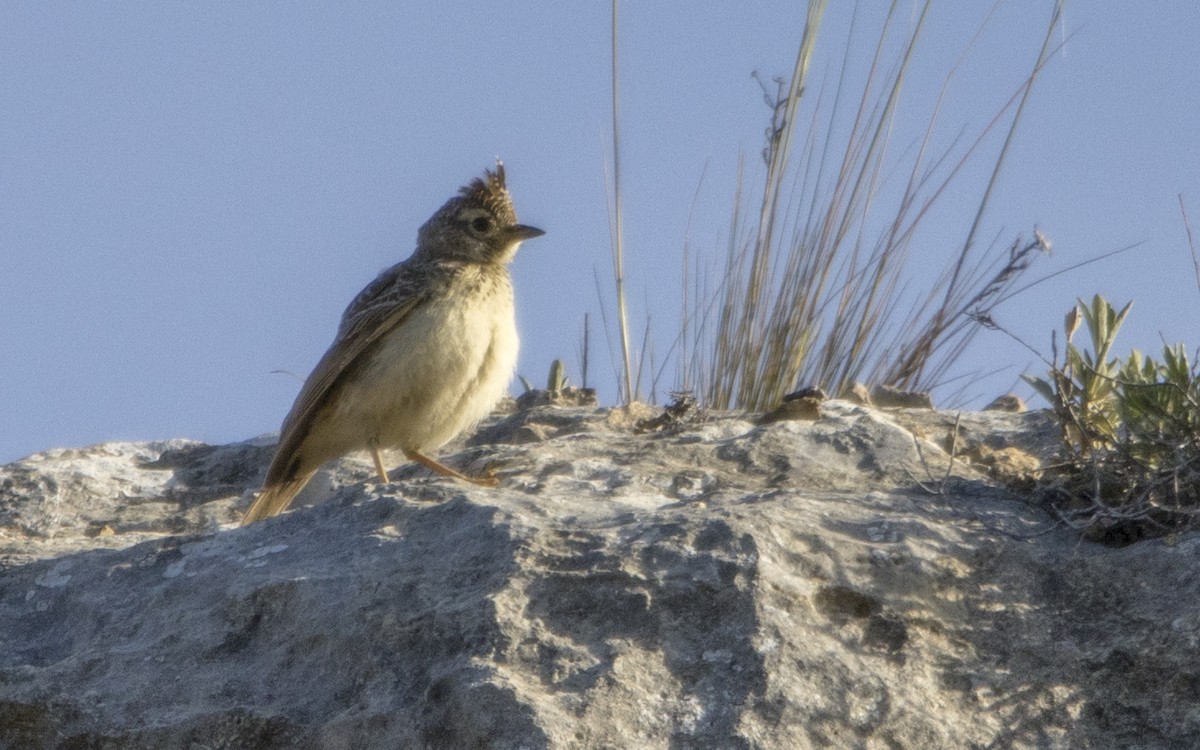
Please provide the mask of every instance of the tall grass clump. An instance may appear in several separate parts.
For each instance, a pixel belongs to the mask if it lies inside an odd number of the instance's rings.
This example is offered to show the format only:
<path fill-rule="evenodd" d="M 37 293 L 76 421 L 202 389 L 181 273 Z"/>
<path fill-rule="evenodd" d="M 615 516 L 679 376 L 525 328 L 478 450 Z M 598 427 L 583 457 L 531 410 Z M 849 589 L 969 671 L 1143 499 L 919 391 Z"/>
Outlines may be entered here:
<path fill-rule="evenodd" d="M 838 394 L 857 380 L 923 390 L 938 384 L 978 330 L 970 315 L 984 315 L 1010 294 L 1016 280 L 1048 245 L 1039 233 L 1004 245 L 980 242 L 981 224 L 1034 84 L 1054 51 L 1054 33 L 1060 22 L 1061 2 L 1054 4 L 1039 50 L 1022 84 L 984 127 L 941 151 L 932 146 L 939 112 L 960 60 L 949 70 L 919 141 L 894 156 L 891 142 L 904 88 L 934 1 L 928 0 L 910 14 L 912 2 L 894 0 L 889 7 L 863 79 L 851 71 L 857 16 L 833 74 L 817 87 L 809 79 L 827 2 L 810 0 L 793 73 L 773 91 L 764 86 L 772 112 L 764 149 L 765 179 L 753 203 L 739 180 L 727 252 L 715 286 L 686 290 L 685 328 L 690 338 L 680 365 L 682 385 L 698 390 L 712 408 L 767 409 L 797 386 L 817 385 Z M 942 270 L 931 272 L 914 270 L 914 244 L 923 221 L 962 176 L 966 166 L 986 158 L 990 176 L 964 220 L 963 239 L 949 259 L 922 257 L 919 262 Z M 986 144 L 996 139 L 1001 145 L 987 156 Z M 706 278 L 704 272 L 692 271 L 692 280 Z"/>

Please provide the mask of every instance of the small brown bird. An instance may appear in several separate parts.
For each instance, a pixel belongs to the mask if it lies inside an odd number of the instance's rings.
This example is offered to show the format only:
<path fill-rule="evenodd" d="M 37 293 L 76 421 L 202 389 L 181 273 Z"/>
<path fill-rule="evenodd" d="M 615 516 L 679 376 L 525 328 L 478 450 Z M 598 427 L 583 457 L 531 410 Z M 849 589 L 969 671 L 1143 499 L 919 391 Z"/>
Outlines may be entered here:
<path fill-rule="evenodd" d="M 354 299 L 344 313 L 335 340 L 306 381 L 282 427 L 278 445 L 261 492 L 242 519 L 242 526 L 283 512 L 324 462 L 356 450 L 370 450 L 381 482 L 389 481 L 378 451 L 392 447 L 435 472 L 486 486 L 497 485 L 493 477 L 468 477 L 426 456 L 487 415 L 503 394 L 514 372 L 518 349 L 511 281 L 507 268 L 521 242 L 544 234 L 542 230 L 517 223 L 501 161 L 494 170 L 464 187 L 420 228 L 416 250 L 408 259 L 383 272 Z"/>

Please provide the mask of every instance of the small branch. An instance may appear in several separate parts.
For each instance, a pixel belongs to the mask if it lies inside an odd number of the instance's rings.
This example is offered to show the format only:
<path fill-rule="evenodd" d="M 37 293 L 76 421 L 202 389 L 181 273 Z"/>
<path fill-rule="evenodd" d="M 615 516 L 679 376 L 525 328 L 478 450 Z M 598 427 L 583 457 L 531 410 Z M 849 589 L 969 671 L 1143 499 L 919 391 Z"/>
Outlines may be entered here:
<path fill-rule="evenodd" d="M 1197 286 L 1200 290 L 1200 254 L 1198 254 L 1189 219 L 1183 200 L 1182 194 L 1177 195 L 1179 203 L 1182 217 L 1195 270 Z"/>
<path fill-rule="evenodd" d="M 619 129 L 618 0 L 612 0 L 612 34 L 611 41 L 612 75 L 613 168 L 614 216 L 613 257 L 617 311 L 617 320 L 622 353 L 624 381 L 624 400 L 627 405 L 633 401 L 635 396 L 630 357 L 626 302 L 624 288 L 620 158 Z"/>

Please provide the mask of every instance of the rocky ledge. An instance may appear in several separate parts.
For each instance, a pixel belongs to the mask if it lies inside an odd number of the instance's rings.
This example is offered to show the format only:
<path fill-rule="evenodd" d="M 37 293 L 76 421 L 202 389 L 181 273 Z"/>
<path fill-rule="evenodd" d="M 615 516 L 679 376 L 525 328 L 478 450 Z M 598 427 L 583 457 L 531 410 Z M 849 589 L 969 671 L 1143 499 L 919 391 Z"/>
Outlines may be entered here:
<path fill-rule="evenodd" d="M 1191 748 L 1200 742 L 1200 534 L 1148 541 L 1118 549 L 1084 541 L 1021 493 L 1030 472 L 1053 451 L 1054 429 L 1045 415 L 885 410 L 829 400 L 814 419 L 765 422 L 734 414 L 660 416 L 547 403 L 491 419 L 471 440 L 441 454 L 451 465 L 496 472 L 503 482 L 494 490 L 468 487 L 404 465 L 387 485 L 375 484 L 368 461 L 352 457 L 331 465 L 286 515 L 244 528 L 235 526 L 270 458 L 271 439 L 217 447 L 194 442 L 118 443 L 38 454 L 0 469 L 0 748 Z"/>

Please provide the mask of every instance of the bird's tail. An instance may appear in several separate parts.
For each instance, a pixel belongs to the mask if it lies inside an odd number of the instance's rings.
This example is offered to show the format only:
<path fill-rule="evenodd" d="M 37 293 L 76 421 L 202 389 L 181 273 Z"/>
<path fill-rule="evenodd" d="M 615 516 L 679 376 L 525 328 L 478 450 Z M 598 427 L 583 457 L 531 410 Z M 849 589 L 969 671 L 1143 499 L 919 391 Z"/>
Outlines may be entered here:
<path fill-rule="evenodd" d="M 256 521 L 277 515 L 285 510 L 296 496 L 304 487 L 316 472 L 310 471 L 298 476 L 265 486 L 241 520 L 240 526 L 245 526 Z"/>

